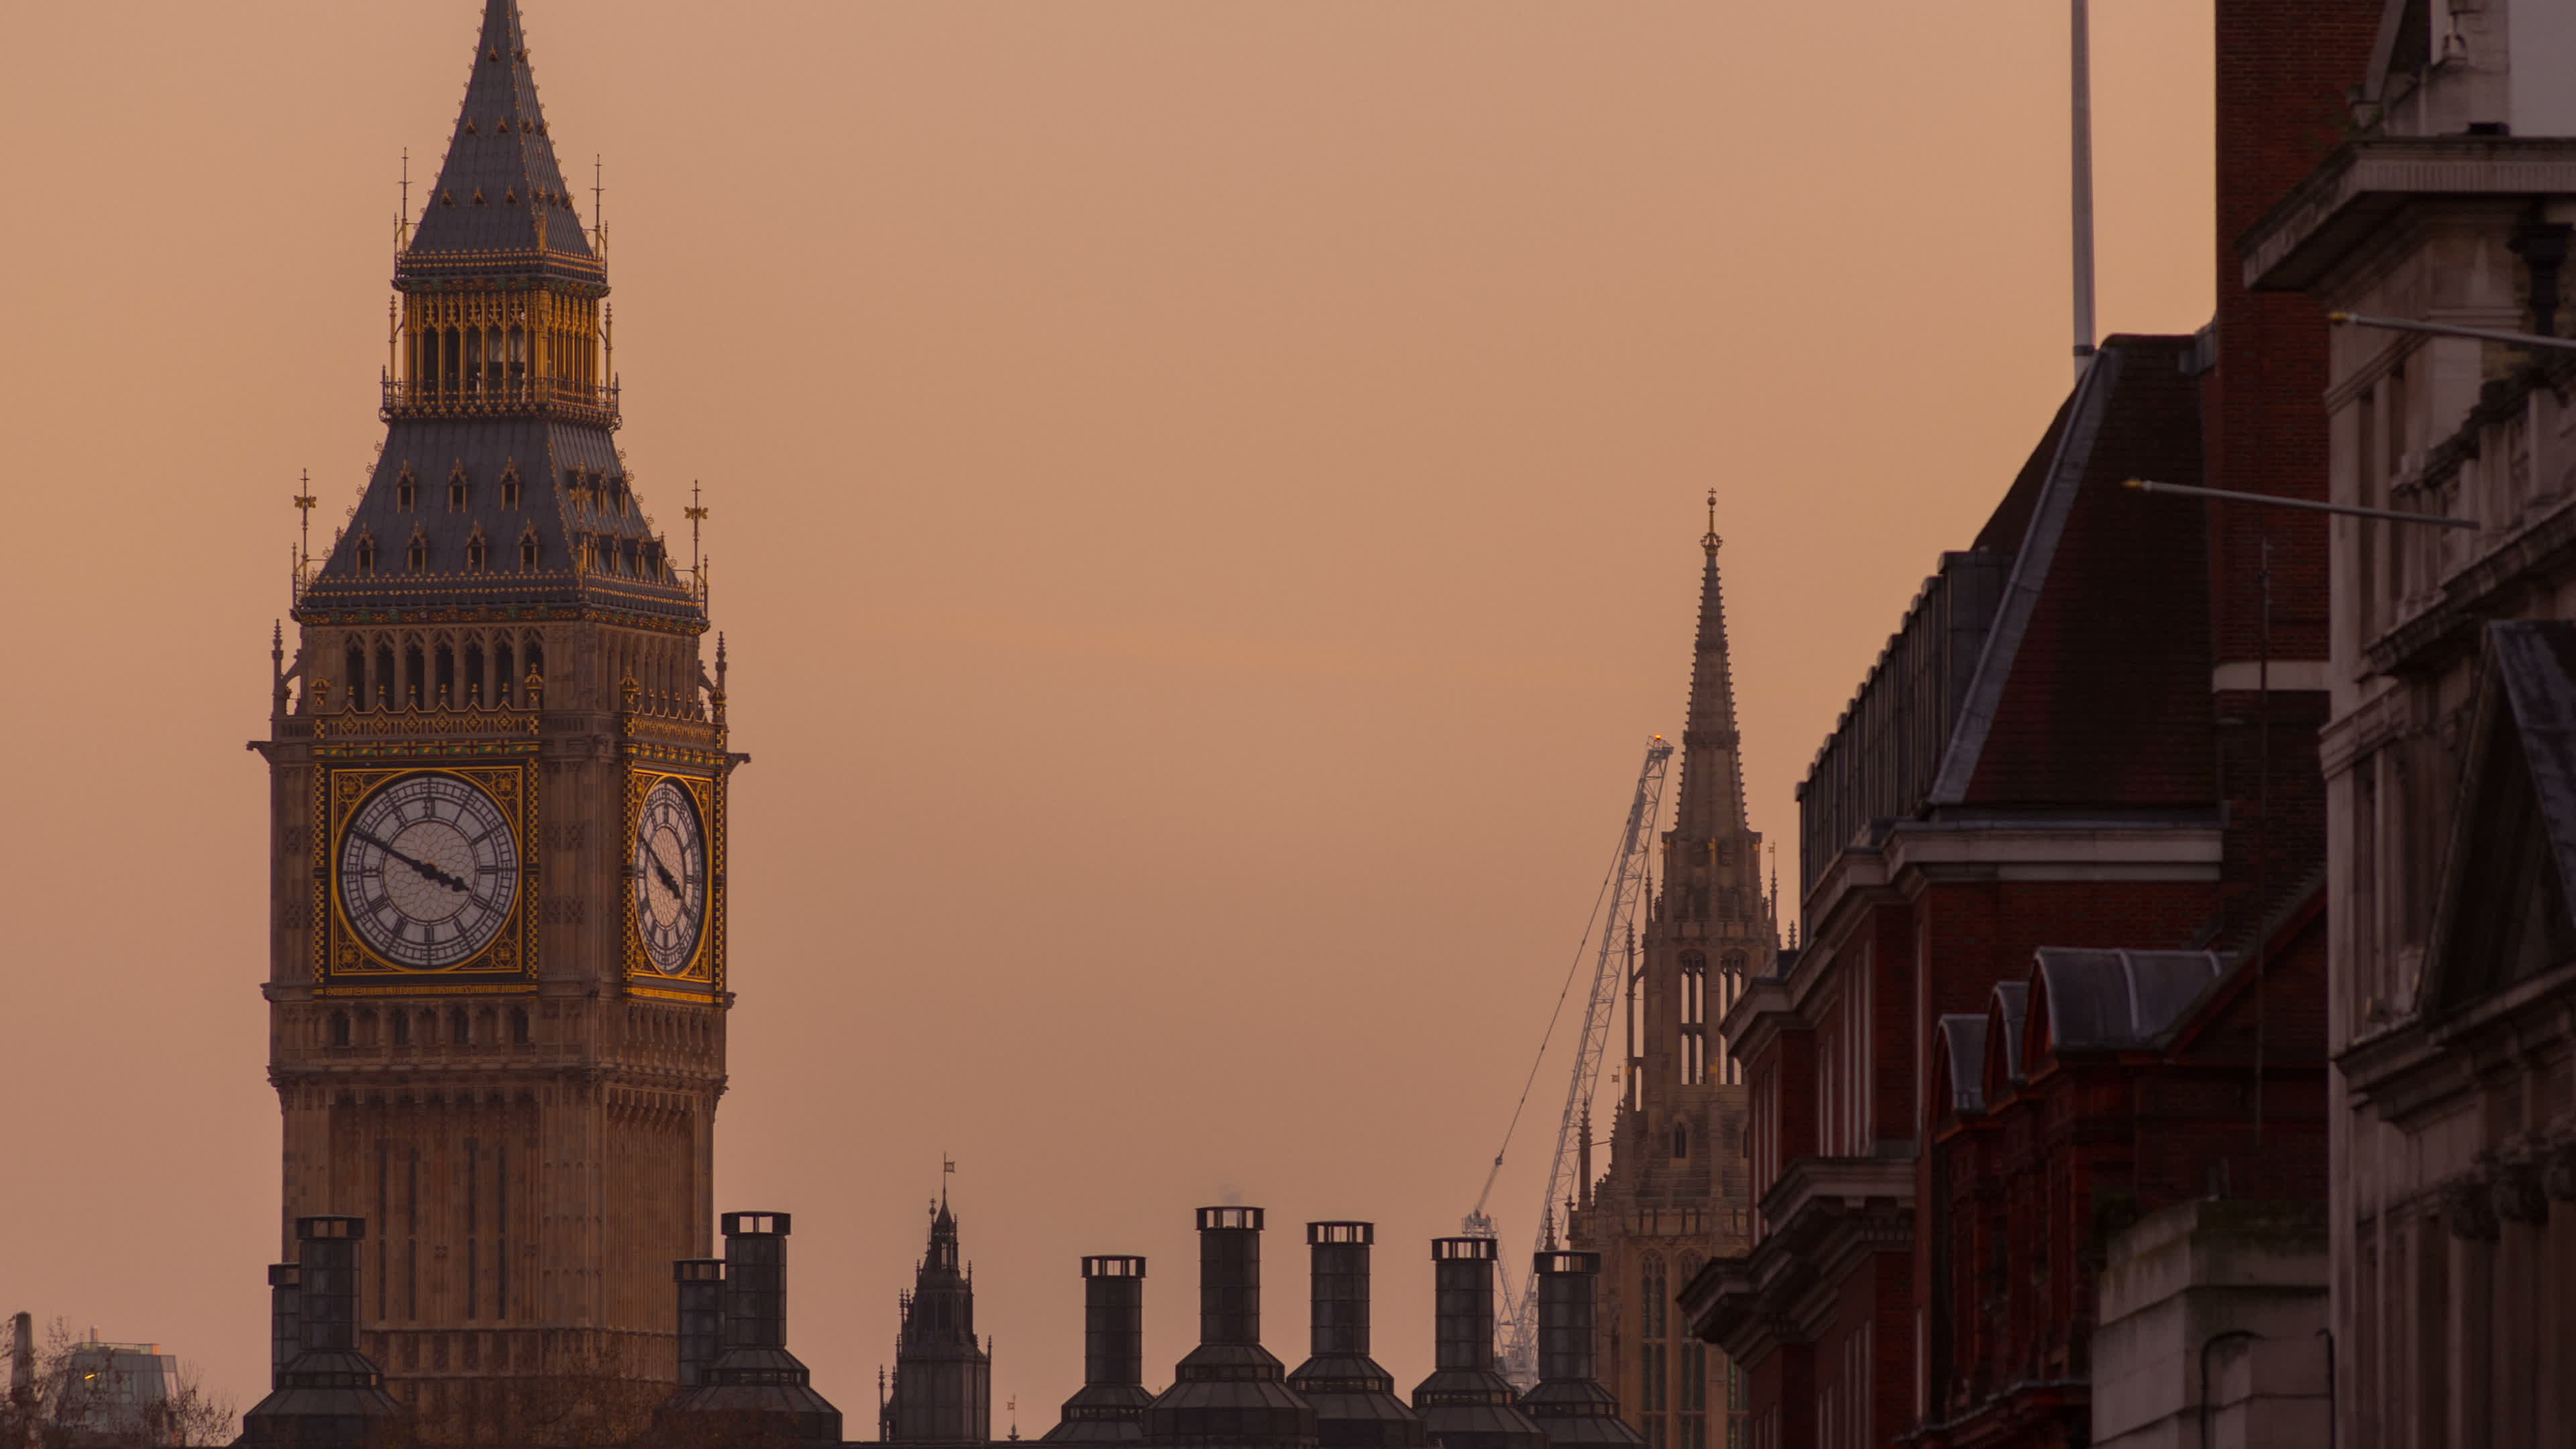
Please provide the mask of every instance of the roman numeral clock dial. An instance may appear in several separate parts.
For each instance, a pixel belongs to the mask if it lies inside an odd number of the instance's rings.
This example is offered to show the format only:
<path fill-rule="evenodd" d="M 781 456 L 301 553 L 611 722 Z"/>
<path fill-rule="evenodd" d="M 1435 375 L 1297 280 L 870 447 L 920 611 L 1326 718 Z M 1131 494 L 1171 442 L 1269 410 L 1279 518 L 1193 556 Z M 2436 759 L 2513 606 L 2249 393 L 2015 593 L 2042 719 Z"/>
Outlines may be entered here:
<path fill-rule="evenodd" d="M 406 970 L 435 971 L 465 963 L 490 945 L 508 922 L 518 883 L 519 859 L 509 824 L 499 805 L 479 787 L 453 774 L 423 772 L 397 777 L 369 795 L 343 828 L 338 852 L 339 904 L 353 931 L 386 963 Z"/>
<path fill-rule="evenodd" d="M 679 782 L 666 778 L 655 783 L 645 797 L 638 817 L 634 860 L 636 927 L 645 958 L 655 970 L 667 976 L 685 973 L 696 960 L 706 915 L 708 870 L 705 832 L 695 799 Z"/>

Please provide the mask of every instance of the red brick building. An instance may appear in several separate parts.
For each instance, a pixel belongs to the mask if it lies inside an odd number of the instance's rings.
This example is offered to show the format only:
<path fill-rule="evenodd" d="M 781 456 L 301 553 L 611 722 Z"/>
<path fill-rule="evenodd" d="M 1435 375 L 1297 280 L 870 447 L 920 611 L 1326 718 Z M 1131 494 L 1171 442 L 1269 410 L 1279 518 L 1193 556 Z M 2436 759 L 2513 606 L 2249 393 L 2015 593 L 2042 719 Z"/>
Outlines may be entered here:
<path fill-rule="evenodd" d="M 1757 1243 L 1746 1256 L 1717 1260 L 1682 1291 L 1690 1321 L 1746 1371 L 1755 1447 L 1883 1445 L 1971 1409 L 2044 1432 L 1960 1442 L 2080 1442 L 2082 1344 L 2083 1256 L 2096 1230 L 2095 1179 L 2134 1196 L 2125 1171 L 2058 1155 L 2063 1142 L 2111 1133 L 2122 1095 L 2099 1082 L 2103 1062 L 2052 1070 L 2021 1099 L 2009 1072 L 1992 1100 L 2011 1105 L 1954 1150 L 1923 1150 L 1936 1112 L 1958 1112 L 1949 1092 L 1930 1090 L 1944 1018 L 1986 1018 L 2001 982 L 2027 984 L 2050 951 L 2225 949 L 2234 905 L 2259 872 L 2227 850 L 2235 829 L 2219 765 L 2225 721 L 2211 706 L 2210 582 L 2203 510 L 2141 498 L 2119 486 L 2129 476 L 2198 481 L 2200 433 L 2193 338 L 2113 337 L 1970 549 L 1946 556 L 1818 756 L 1800 795 L 1808 946 L 1752 985 L 1720 1026 L 1746 1073 Z M 2018 1174 L 2004 1197 L 2011 1291 L 2002 1321 L 1981 1327 L 1985 1293 L 1962 1305 L 1949 1264 L 1950 1174 L 1990 1159 Z M 2236 953 L 2203 961 L 2208 994 L 2251 986 Z M 2304 1111 L 2318 1114 L 2314 1049 L 2266 1063 L 2273 1075 L 2305 1073 Z M 2172 1022 L 2169 1009 L 2108 1060 L 2115 1077 Z M 2211 1115 L 2251 1122 L 2251 1066 Z M 2311 1147 L 2303 1187 L 2322 1188 L 2322 1147 Z M 1954 1385 L 1982 1385 L 1995 1403 L 1960 1404 Z M 2284 970 L 2268 982 L 2275 997 L 2297 979 Z"/>
<path fill-rule="evenodd" d="M 2218 312 L 2199 337 L 2115 337 L 2106 343 L 1968 550 L 1945 555 L 1817 757 L 1801 793 L 1800 879 L 1808 944 L 1750 986 L 1719 1028 L 1746 1073 L 1754 1247 L 1706 1266 L 1680 1293 L 1688 1322 L 1744 1370 L 1755 1446 L 2089 1444 L 2097 1290 L 2111 1242 L 2138 1217 L 2203 1197 L 2323 1199 L 2323 798 L 2315 731 L 2325 718 L 2326 531 L 2288 510 L 2134 494 L 2120 485 L 2135 477 L 2308 499 L 2326 496 L 2325 325 L 2319 312 L 2245 291 L 2233 240 L 2337 142 L 2345 87 L 2363 74 L 2381 6 L 2374 0 L 2222 0 L 2218 8 Z"/>

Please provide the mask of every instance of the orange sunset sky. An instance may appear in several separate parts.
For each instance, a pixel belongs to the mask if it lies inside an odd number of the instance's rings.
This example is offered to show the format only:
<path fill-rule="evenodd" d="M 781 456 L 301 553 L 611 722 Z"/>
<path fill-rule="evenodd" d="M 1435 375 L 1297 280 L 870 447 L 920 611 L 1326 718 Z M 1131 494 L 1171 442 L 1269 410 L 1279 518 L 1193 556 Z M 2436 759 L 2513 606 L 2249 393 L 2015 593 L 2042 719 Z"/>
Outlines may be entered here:
<path fill-rule="evenodd" d="M 627 449 L 642 496 L 674 535 L 692 479 L 708 491 L 715 619 L 731 640 L 734 743 L 732 1085 L 718 1120 L 719 1207 L 794 1211 L 791 1344 L 863 1433 L 946 1153 L 996 1360 L 995 1424 L 1040 1433 L 1081 1376 L 1078 1253 L 1148 1253 L 1148 1377 L 1159 1383 L 1195 1332 L 1190 1208 L 1233 1195 L 1271 1209 L 1271 1348 L 1303 1357 L 1303 1220 L 1378 1221 L 1378 1355 L 1407 1390 L 1430 1364 L 1428 1250 L 1473 1202 L 1580 934 L 1648 734 L 1680 727 L 1706 489 L 1715 487 L 1754 825 L 1792 856 L 1797 778 L 1939 552 L 1968 540 L 2069 384 L 2065 0 L 1607 0 L 523 0 L 548 118 L 569 175 L 603 152 Z M 466 81 L 477 0 L 96 0 L 10 9 L 0 80 L 0 445 L 14 638 L 4 698 L 1 1306 L 166 1346 L 246 1407 L 266 1386 L 264 1265 L 279 1254 L 277 1106 L 264 1077 L 265 767 L 269 629 L 283 611 L 301 470 L 336 523 L 371 464 L 401 154 L 422 194 Z M 2103 330 L 2190 331 L 2211 306 L 2209 9 L 2171 0 L 2095 0 Z M 1513 1257 L 1530 1235 L 1564 1070 L 1551 1059 L 1495 1197 Z"/>

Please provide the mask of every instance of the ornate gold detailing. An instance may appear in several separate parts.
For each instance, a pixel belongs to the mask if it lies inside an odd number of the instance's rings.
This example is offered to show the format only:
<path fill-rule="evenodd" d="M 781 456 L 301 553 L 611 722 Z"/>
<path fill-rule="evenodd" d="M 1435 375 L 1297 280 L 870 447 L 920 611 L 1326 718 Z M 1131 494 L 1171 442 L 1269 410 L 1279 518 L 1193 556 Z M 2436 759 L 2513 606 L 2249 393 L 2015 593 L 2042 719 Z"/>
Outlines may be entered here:
<path fill-rule="evenodd" d="M 1708 513 L 1708 529 L 1702 540 L 1705 554 L 1713 560 L 1719 550 L 1722 541 L 1715 527 L 1715 518 L 1717 503 L 1717 490 L 1710 488 L 1707 495 Z"/>
<path fill-rule="evenodd" d="M 709 876 L 705 917 L 694 959 L 683 972 L 666 973 L 653 967 L 646 954 L 641 933 L 635 889 L 621 889 L 625 973 L 630 994 L 667 996 L 673 999 L 704 1001 L 704 992 L 673 992 L 671 986 L 692 983 L 721 992 L 724 986 L 725 862 L 725 790 L 719 777 L 629 768 L 624 803 L 623 844 L 630 867 L 635 857 L 644 802 L 655 786 L 667 780 L 688 791 L 705 829 Z M 639 980 L 659 986 L 638 986 Z M 621 877 L 631 886 L 631 877 Z"/>
<path fill-rule="evenodd" d="M 441 754 L 439 746 L 414 743 L 402 745 L 402 763 L 314 769 L 313 837 L 320 847 L 311 880 L 312 919 L 321 925 L 310 932 L 315 985 L 333 992 L 368 983 L 404 982 L 387 991 L 426 991 L 428 979 L 477 982 L 533 976 L 539 939 L 533 902 L 536 875 L 529 844 L 538 838 L 539 818 L 534 761 L 476 765 L 442 761 L 425 765 L 468 781 L 489 796 L 508 823 L 522 874 L 503 929 L 481 953 L 457 965 L 429 971 L 407 969 L 379 957 L 352 928 L 343 911 L 336 879 L 347 822 L 378 786 L 425 768 L 421 757 Z M 490 989 L 478 983 L 443 988 L 458 991 Z M 518 748 L 532 756 L 533 744 Z"/>
<path fill-rule="evenodd" d="M 725 732 L 717 725 L 685 717 L 630 714 L 623 718 L 622 730 L 629 739 L 662 741 L 675 744 L 721 747 Z"/>
<path fill-rule="evenodd" d="M 407 738 L 473 735 L 506 736 L 533 736 L 540 732 L 539 716 L 532 712 L 468 708 L 429 711 L 367 712 L 348 711 L 315 718 L 313 734 L 318 738 Z"/>

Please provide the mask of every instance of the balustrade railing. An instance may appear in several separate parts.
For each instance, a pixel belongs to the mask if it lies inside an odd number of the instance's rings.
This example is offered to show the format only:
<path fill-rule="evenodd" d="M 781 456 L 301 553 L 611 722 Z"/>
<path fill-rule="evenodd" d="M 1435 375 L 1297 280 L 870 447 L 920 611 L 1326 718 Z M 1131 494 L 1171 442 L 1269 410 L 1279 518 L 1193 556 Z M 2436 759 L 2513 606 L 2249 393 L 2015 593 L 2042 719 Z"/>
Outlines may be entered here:
<path fill-rule="evenodd" d="M 617 384 L 594 386 L 563 379 L 479 376 L 454 380 L 384 379 L 381 414 L 386 420 L 408 416 L 494 416 L 524 413 L 560 415 L 614 427 L 620 422 Z"/>

